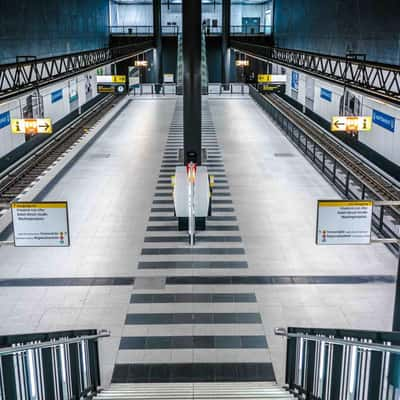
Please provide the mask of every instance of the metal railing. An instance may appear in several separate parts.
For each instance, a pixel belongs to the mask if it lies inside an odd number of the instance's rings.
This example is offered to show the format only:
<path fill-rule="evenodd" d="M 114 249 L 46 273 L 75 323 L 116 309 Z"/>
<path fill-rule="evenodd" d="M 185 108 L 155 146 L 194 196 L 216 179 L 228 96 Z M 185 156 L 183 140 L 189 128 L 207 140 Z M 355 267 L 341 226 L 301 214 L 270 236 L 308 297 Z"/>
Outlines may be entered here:
<path fill-rule="evenodd" d="M 267 62 L 272 62 L 292 68 L 343 85 L 353 88 L 357 90 L 389 101 L 395 103 L 400 104 L 400 67 L 381 64 L 360 60 L 360 54 L 350 54 L 346 57 L 341 57 L 290 49 L 279 48 L 263 46 L 242 42 L 244 41 L 232 40 L 231 47 L 235 50 Z"/>
<path fill-rule="evenodd" d="M 0 100 L 10 96 L 29 90 L 35 89 L 40 86 L 81 73 L 106 64 L 119 61 L 147 51 L 153 48 L 153 41 L 145 41 L 145 42 L 110 48 L 105 48 L 82 52 L 66 54 L 47 58 L 39 59 L 29 57 L 12 64 L 4 64 L 0 65 Z"/>
<path fill-rule="evenodd" d="M 363 181 L 350 169 L 345 165 L 336 159 L 334 154 L 332 154 L 313 139 L 304 129 L 300 127 L 289 117 L 279 110 L 252 86 L 250 86 L 250 94 L 254 99 L 272 118 L 279 126 L 287 136 L 324 177 L 326 177 L 345 198 L 362 200 L 369 199 L 376 201 L 383 200 L 379 194 L 375 192 L 372 186 Z M 372 221 L 375 231 L 382 237 L 399 238 L 399 233 L 400 219 L 398 211 L 390 206 L 374 206 L 373 209 Z M 397 248 L 398 246 L 394 244 L 393 247 Z M 391 186 L 388 181 L 388 188 Z"/>
<path fill-rule="evenodd" d="M 321 329 L 303 328 L 292 328 L 284 329 L 280 328 L 275 330 L 275 334 L 287 337 L 286 382 L 290 391 L 302 399 L 323 400 L 355 400 L 374 399 L 391 400 L 398 399 L 400 386 L 399 372 L 400 364 L 400 332 L 383 332 L 348 330 Z"/>
<path fill-rule="evenodd" d="M 230 30 L 230 35 L 246 36 L 263 35 L 271 35 L 272 33 L 272 26 L 270 25 L 260 25 L 256 26 L 250 25 L 231 25 Z"/>
<path fill-rule="evenodd" d="M 48 399 L 61 400 L 82 399 L 96 394 L 100 385 L 100 379 L 98 339 L 110 336 L 108 331 L 83 330 L 77 331 L 60 332 L 41 334 L 1 337 L 0 360 L 0 400 L 43 400 Z"/>
<path fill-rule="evenodd" d="M 134 25 L 117 25 L 113 26 L 110 26 L 109 29 L 110 34 L 117 35 L 122 35 L 143 36 L 153 36 L 154 32 L 153 26 L 149 26 L 143 25 L 144 26 Z M 176 36 L 179 32 L 179 27 L 176 25 L 166 25 L 161 27 L 161 31 L 163 35 L 169 35 Z"/>
<path fill-rule="evenodd" d="M 245 94 L 249 94 L 249 87 L 247 84 L 243 83 L 234 83 L 226 84 L 216 83 L 212 83 L 208 85 L 208 94 L 211 95 L 233 94 L 239 94 L 243 95 Z"/>
<path fill-rule="evenodd" d="M 110 34 L 117 35 L 147 36 L 151 36 L 154 34 L 154 30 L 153 26 L 142 25 L 144 26 L 136 25 L 114 25 L 109 27 Z M 232 25 L 230 28 L 230 35 L 238 36 L 272 35 L 272 26 L 268 25 L 249 26 L 247 25 Z M 177 35 L 181 32 L 181 28 L 177 25 L 163 25 L 161 28 L 162 35 Z M 222 26 L 211 26 L 203 25 L 203 30 L 206 35 L 222 35 Z"/>
<path fill-rule="evenodd" d="M 177 95 L 177 85 L 174 83 L 154 84 L 156 83 L 145 83 L 143 84 L 138 84 L 131 87 L 128 94 L 135 96 L 152 95 Z"/>

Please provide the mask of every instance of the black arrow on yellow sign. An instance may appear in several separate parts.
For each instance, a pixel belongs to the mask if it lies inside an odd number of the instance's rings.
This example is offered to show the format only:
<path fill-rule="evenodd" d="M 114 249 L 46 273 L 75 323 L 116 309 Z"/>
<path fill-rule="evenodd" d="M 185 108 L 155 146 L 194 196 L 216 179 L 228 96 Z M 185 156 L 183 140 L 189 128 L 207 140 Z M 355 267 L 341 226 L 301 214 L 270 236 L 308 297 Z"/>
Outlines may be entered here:
<path fill-rule="evenodd" d="M 39 125 L 39 127 L 44 128 L 47 130 L 48 130 L 50 126 L 46 121 L 45 125 Z"/>
<path fill-rule="evenodd" d="M 339 120 L 336 120 L 334 123 L 335 127 L 339 129 L 341 127 L 339 126 L 343 126 L 346 124 L 342 122 L 339 122 Z"/>

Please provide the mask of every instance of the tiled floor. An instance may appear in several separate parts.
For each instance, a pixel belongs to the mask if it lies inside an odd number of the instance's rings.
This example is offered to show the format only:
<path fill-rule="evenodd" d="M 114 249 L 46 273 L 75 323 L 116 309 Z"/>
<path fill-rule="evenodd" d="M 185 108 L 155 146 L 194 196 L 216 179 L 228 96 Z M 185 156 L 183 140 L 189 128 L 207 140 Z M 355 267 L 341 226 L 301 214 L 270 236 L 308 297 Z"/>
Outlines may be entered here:
<path fill-rule="evenodd" d="M 373 329 L 390 329 L 396 260 L 383 245 L 353 247 L 318 247 L 314 245 L 316 200 L 322 198 L 338 198 L 337 194 L 284 137 L 250 98 L 210 98 L 205 144 L 211 148 L 209 163 L 217 182 L 213 216 L 208 223 L 208 230 L 200 235 L 196 252 L 188 251 L 172 215 L 169 180 L 176 161 L 176 149 L 180 146 L 179 123 L 172 124 L 176 99 L 139 99 L 132 101 L 99 139 L 46 196 L 50 200 L 69 200 L 72 246 L 67 249 L 0 248 L 0 334 L 80 328 L 108 328 L 113 336 L 102 343 L 103 382 L 110 382 L 115 361 L 123 365 L 135 363 L 135 368 L 119 369 L 115 376 L 122 380 L 130 376 L 143 376 L 143 380 L 166 376 L 165 364 L 171 364 L 168 376 L 187 377 L 188 363 L 195 362 L 199 367 L 192 372 L 200 379 L 208 374 L 213 377 L 245 376 L 253 370 L 261 377 L 274 378 L 269 363 L 272 359 L 276 378 L 283 380 L 284 342 L 272 334 L 275 327 L 292 325 Z M 267 347 L 250 348 L 251 343 L 260 343 L 265 336 Z M 135 324 L 125 324 L 132 317 Z"/>

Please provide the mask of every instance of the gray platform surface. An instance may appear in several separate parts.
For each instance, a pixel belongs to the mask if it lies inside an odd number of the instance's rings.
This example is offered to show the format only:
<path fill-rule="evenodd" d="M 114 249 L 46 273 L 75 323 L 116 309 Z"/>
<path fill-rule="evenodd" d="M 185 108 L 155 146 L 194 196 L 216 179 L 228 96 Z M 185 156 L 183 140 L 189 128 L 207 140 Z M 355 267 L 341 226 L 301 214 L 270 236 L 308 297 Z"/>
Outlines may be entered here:
<path fill-rule="evenodd" d="M 199 255 L 157 254 L 141 255 L 142 249 L 185 248 L 185 243 L 144 241 L 144 237 L 177 236 L 177 231 L 146 231 L 149 226 L 172 226 L 172 221 L 149 221 L 149 217 L 171 215 L 163 212 L 150 212 L 151 207 L 172 207 L 164 204 L 153 205 L 155 191 L 160 192 L 160 167 L 169 129 L 176 103 L 175 99 L 133 100 L 104 134 L 47 195 L 45 200 L 69 200 L 72 248 L 64 249 L 42 249 L 0 248 L 0 279 L 21 278 L 78 278 L 73 283 L 55 287 L 50 279 L 48 286 L 0 286 L 0 334 L 84 328 L 108 328 L 113 336 L 102 343 L 103 379 L 106 384 L 110 380 L 114 362 L 206 362 L 272 362 L 278 380 L 283 380 L 284 342 L 273 336 L 273 328 L 280 326 L 306 326 L 389 330 L 391 323 L 394 285 L 386 283 L 352 284 L 352 276 L 394 275 L 396 260 L 384 246 L 338 247 L 317 247 L 314 243 L 316 207 L 317 199 L 333 199 L 339 196 L 284 137 L 250 98 L 210 98 L 208 102 L 222 153 L 228 188 L 220 191 L 229 192 L 233 205 L 215 207 L 233 207 L 234 212 L 217 212 L 219 216 L 230 216 L 227 221 L 212 221 L 209 225 L 238 226 L 239 230 L 209 231 L 204 236 L 241 236 L 242 242 L 203 242 L 198 245 L 204 248 L 243 248 L 246 254 Z M 231 335 L 266 335 L 269 349 L 198 349 L 128 350 L 124 353 L 118 351 L 121 336 L 168 336 Z M 157 324 L 125 325 L 126 314 L 177 313 L 208 313 L 259 313 L 262 319 L 260 324 Z M 253 276 L 332 276 L 331 284 L 166 284 L 165 277 L 182 276 L 192 277 Z M 257 302 L 211 302 L 129 303 L 132 293 L 174 294 L 185 293 L 221 294 L 226 293 L 255 293 Z M 122 284 L 106 281 L 89 286 L 78 279 L 86 277 L 139 277 L 148 278 Z M 194 262 L 192 266 L 161 269 L 141 268 L 139 262 L 176 262 L 190 260 Z M 246 262 L 248 268 L 214 268 L 211 263 L 218 258 L 226 262 Z M 335 284 L 334 276 L 348 276 L 347 284 Z M 199 261 L 209 263 L 210 267 L 197 268 Z"/>

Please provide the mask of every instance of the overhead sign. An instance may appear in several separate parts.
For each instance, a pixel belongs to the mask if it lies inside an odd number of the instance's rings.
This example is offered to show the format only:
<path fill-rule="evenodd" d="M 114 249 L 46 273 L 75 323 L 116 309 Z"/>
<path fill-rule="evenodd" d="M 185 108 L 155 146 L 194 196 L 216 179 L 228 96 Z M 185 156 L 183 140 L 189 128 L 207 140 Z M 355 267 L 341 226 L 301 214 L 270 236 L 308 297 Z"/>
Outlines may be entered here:
<path fill-rule="evenodd" d="M 378 125 L 392 132 L 396 131 L 395 130 L 395 123 L 396 119 L 393 117 L 389 115 L 376 110 L 373 110 L 372 121 L 373 119 L 374 124 Z"/>
<path fill-rule="evenodd" d="M 135 60 L 134 65 L 139 68 L 143 67 L 147 67 L 148 65 L 148 61 L 146 60 Z"/>
<path fill-rule="evenodd" d="M 97 75 L 97 83 L 100 84 L 117 84 L 126 83 L 126 76 L 124 75 Z"/>
<path fill-rule="evenodd" d="M 326 89 L 322 88 L 320 90 L 320 97 L 325 100 L 331 102 L 332 100 L 332 92 Z"/>
<path fill-rule="evenodd" d="M 51 119 L 45 118 L 32 119 L 11 119 L 11 129 L 12 133 L 17 134 L 37 134 L 41 133 L 46 134 L 52 134 L 52 126 Z"/>
<path fill-rule="evenodd" d="M 285 84 L 286 82 L 286 75 L 282 75 L 264 74 L 258 74 L 258 83 L 262 83 L 281 84 Z"/>
<path fill-rule="evenodd" d="M 99 84 L 101 85 L 97 85 L 97 92 L 100 93 L 112 93 L 123 94 L 125 91 L 125 85 L 107 85 Z"/>
<path fill-rule="evenodd" d="M 372 117 L 350 116 L 338 116 L 332 117 L 331 126 L 331 131 L 335 132 L 336 131 L 345 131 L 349 132 L 366 131 L 370 131 L 372 127 Z"/>
<path fill-rule="evenodd" d="M 318 204 L 316 239 L 316 244 L 320 245 L 365 244 L 369 244 L 371 239 L 372 209 L 373 205 L 372 201 L 320 200 Z"/>
<path fill-rule="evenodd" d="M 14 233 L 14 244 L 18 247 L 68 247 L 70 243 L 68 220 L 68 209 L 67 202 L 60 202 L 20 203 L 16 202 L 11 204 Z"/>
<path fill-rule="evenodd" d="M 5 127 L 6 126 L 10 125 L 11 118 L 10 117 L 10 113 L 8 110 L 7 112 L 1 113 L 0 116 L 0 129 Z"/>
<path fill-rule="evenodd" d="M 238 67 L 248 67 L 250 64 L 250 60 L 246 59 L 247 60 L 237 60 L 235 61 L 235 65 Z"/>
<path fill-rule="evenodd" d="M 174 74 L 171 74 L 165 73 L 163 77 L 164 83 L 174 83 Z"/>

